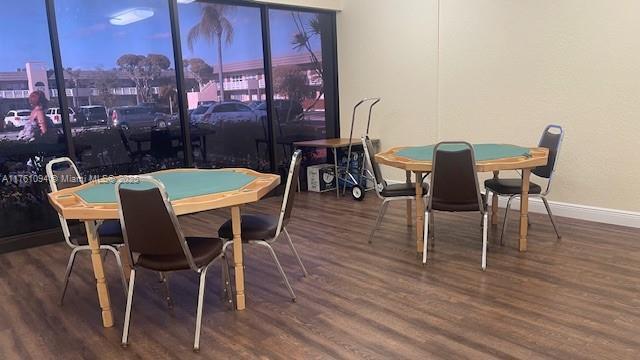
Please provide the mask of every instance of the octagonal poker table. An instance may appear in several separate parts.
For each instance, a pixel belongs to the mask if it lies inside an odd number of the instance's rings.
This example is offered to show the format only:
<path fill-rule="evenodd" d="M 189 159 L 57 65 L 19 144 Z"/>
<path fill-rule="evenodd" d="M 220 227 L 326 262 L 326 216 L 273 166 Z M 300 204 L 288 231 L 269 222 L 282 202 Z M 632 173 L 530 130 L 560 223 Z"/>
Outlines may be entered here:
<path fill-rule="evenodd" d="M 481 172 L 493 172 L 494 178 L 498 178 L 500 170 L 521 170 L 522 184 L 520 210 L 520 226 L 519 251 L 526 251 L 527 245 L 528 219 L 528 196 L 531 170 L 536 167 L 546 165 L 548 160 L 548 149 L 539 147 L 530 148 L 507 144 L 473 144 L 476 163 L 476 171 Z M 435 144 L 431 145 L 410 147 L 404 146 L 392 148 L 384 152 L 376 154 L 375 158 L 378 163 L 405 170 L 407 182 L 411 182 L 411 174 L 415 172 L 416 184 L 416 193 L 418 197 L 422 196 L 421 180 L 423 175 L 432 171 L 432 161 Z M 418 252 L 422 252 L 423 246 L 424 216 L 424 203 L 416 200 L 416 242 Z M 495 193 L 492 200 L 492 224 L 497 224 L 497 196 Z M 410 201 L 407 201 L 407 223 L 411 225 L 412 213 Z M 456 144 L 444 145 L 443 149 L 455 150 Z"/>
<path fill-rule="evenodd" d="M 237 310 L 243 310 L 245 306 L 243 256 L 240 226 L 240 205 L 259 201 L 280 183 L 280 175 L 266 174 L 247 169 L 237 169 L 173 169 L 147 174 L 162 182 L 166 188 L 168 196 L 176 215 L 183 215 L 221 208 L 231 208 L 234 238 L 234 258 Z M 49 194 L 49 201 L 59 214 L 66 220 L 79 220 L 84 221 L 91 251 L 91 256 L 104 327 L 113 327 L 113 319 L 108 288 L 104 273 L 100 247 L 100 241 L 96 228 L 96 220 L 119 219 L 115 188 L 115 183 L 121 176 L 96 179 L 77 187 L 60 190 Z M 148 185 L 143 182 L 130 181 L 127 187 L 144 187 Z M 136 176 L 127 176 L 134 180 Z"/>

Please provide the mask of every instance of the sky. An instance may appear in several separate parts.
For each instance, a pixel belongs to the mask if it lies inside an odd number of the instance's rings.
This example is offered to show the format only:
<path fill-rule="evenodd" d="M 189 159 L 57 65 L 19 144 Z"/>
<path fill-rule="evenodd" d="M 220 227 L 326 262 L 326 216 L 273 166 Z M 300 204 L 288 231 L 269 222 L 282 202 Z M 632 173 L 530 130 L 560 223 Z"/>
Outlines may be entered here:
<path fill-rule="evenodd" d="M 109 69 L 116 67 L 116 61 L 121 55 L 129 53 L 146 55 L 150 53 L 163 54 L 173 62 L 173 56 L 167 0 L 120 0 L 98 1 L 76 0 L 55 0 L 55 7 L 63 66 L 67 68 L 94 69 L 98 68 Z M 0 34 L 0 71 L 15 71 L 29 61 L 43 61 L 52 67 L 51 53 L 44 0 L 22 0 L 3 3 L 4 13 L 14 15 L 4 18 Z M 223 48 L 224 63 L 263 59 L 259 8 L 234 6 L 228 16 L 235 29 L 234 42 Z M 201 5 L 196 3 L 178 5 L 183 58 L 199 57 L 211 64 L 217 64 L 217 46 L 199 39 L 192 50 L 188 48 L 186 39 L 188 31 L 199 20 Z M 292 49 L 291 40 L 297 31 L 289 10 L 270 10 L 271 44 L 273 56 L 277 57 L 301 53 Z M 109 20 L 115 14 L 134 8 L 154 11 L 152 17 L 126 25 L 112 25 Z M 314 49 L 320 51 L 320 42 L 318 38 L 311 43 Z M 302 13 L 303 20 L 308 21 L 313 13 Z"/>

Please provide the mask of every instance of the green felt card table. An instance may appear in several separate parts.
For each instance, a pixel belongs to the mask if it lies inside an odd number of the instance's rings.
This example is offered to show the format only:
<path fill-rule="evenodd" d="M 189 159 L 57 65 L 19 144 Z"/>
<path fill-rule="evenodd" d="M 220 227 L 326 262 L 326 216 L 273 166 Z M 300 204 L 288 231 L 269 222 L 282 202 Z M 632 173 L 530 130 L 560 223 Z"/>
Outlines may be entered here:
<path fill-rule="evenodd" d="M 548 158 L 548 148 L 529 148 L 506 144 L 473 144 L 476 161 L 476 171 L 481 172 L 492 172 L 496 179 L 499 175 L 499 171 L 506 170 L 520 170 L 522 174 L 522 192 L 520 212 L 520 222 L 519 251 L 526 251 L 527 246 L 528 218 L 528 202 L 529 182 L 531 171 L 534 167 L 546 165 Z M 407 175 L 407 182 L 411 182 L 411 174 L 415 172 L 416 182 L 416 191 L 418 197 L 422 197 L 422 188 L 420 184 L 423 175 L 432 171 L 432 161 L 434 145 L 405 147 L 396 147 L 375 155 L 378 163 L 405 170 Z M 422 252 L 423 247 L 424 215 L 424 203 L 416 200 L 416 244 L 418 252 Z M 495 193 L 492 202 L 492 224 L 497 224 L 497 196 Z M 411 224 L 412 213 L 411 202 L 407 202 L 407 223 Z M 456 150 L 455 145 L 447 145 L 449 150 Z"/>
<path fill-rule="evenodd" d="M 241 234 L 240 227 L 240 206 L 257 201 L 264 197 L 280 183 L 279 175 L 261 173 L 247 169 L 218 169 L 214 170 L 196 169 L 173 169 L 147 174 L 163 182 L 176 215 L 183 215 L 221 208 L 231 208 L 234 239 L 234 258 L 237 310 L 245 309 L 244 278 Z M 49 201 L 59 214 L 67 220 L 80 220 L 84 222 L 91 250 L 91 256 L 104 327 L 113 327 L 113 319 L 108 288 L 105 277 L 100 249 L 100 240 L 96 230 L 96 220 L 119 219 L 115 190 L 115 182 L 119 177 L 97 179 L 77 187 L 60 190 L 49 194 Z M 149 186 L 138 180 L 136 176 L 126 176 L 127 187 L 142 188 Z"/>

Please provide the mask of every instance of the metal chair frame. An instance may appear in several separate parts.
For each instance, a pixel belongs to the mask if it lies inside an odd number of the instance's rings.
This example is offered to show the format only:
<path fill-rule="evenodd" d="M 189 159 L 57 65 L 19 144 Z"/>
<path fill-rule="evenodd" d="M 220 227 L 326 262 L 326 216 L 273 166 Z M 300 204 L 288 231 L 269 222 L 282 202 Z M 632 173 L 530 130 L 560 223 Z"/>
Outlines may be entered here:
<path fill-rule="evenodd" d="M 556 129 L 560 131 L 560 137 L 552 170 L 547 182 L 545 190 L 538 194 L 528 194 L 529 198 L 538 198 L 542 199 L 544 205 L 555 232 L 558 239 L 562 238 L 559 231 L 559 228 L 555 220 L 546 196 L 550 193 L 550 188 L 557 166 L 557 160 L 558 160 L 564 136 L 564 129 L 559 125 L 549 124 L 551 125 L 546 126 L 543 132 L 543 137 L 551 129 Z M 508 224 L 508 216 L 512 201 L 517 198 L 521 198 L 521 194 L 515 194 L 509 195 L 498 193 L 496 192 L 498 196 L 508 196 L 508 199 L 504 217 L 500 240 L 500 244 L 504 245 L 504 237 Z M 493 191 L 486 189 L 486 199 L 488 200 L 490 195 Z M 538 145 L 542 145 L 542 137 Z M 497 204 L 492 204 L 492 206 L 497 206 Z"/>
<path fill-rule="evenodd" d="M 431 181 L 428 202 L 425 213 L 423 243 L 423 257 L 422 262 L 426 265 L 428 250 L 428 239 L 429 221 L 432 210 L 433 212 L 432 206 L 433 182 L 435 178 L 436 162 L 437 157 L 436 156 L 437 152 L 442 145 L 452 144 L 463 145 L 467 146 L 471 151 L 471 161 L 473 165 L 476 190 L 478 200 L 479 210 L 482 215 L 482 251 L 481 266 L 483 271 L 486 271 L 487 253 L 488 223 L 488 213 L 486 208 L 486 204 L 482 199 L 478 180 L 477 171 L 475 171 L 475 158 L 473 146 L 467 142 L 440 142 L 435 147 L 433 151 L 434 156 L 431 177 Z"/>
<path fill-rule="evenodd" d="M 202 316 L 205 288 L 206 275 L 209 268 L 216 260 L 222 257 L 224 261 L 222 263 L 222 273 L 225 280 L 223 283 L 223 289 L 230 303 L 233 304 L 230 278 L 228 270 L 229 267 L 222 253 L 208 263 L 207 265 L 200 267 L 196 264 L 176 215 L 169 200 L 165 186 L 161 182 L 150 176 L 138 176 L 141 182 L 147 182 L 158 188 L 162 196 L 164 204 L 180 242 L 183 251 L 191 270 L 199 274 L 199 287 L 197 308 L 196 315 L 196 323 L 193 350 L 198 353 L 200 346 L 200 339 Z M 133 255 L 129 250 L 130 263 L 133 264 L 130 275 L 125 315 L 122 338 L 122 347 L 128 346 L 128 338 L 130 325 L 131 311 L 134 291 L 136 270 Z M 126 230 L 126 225 L 122 209 L 120 195 L 119 191 L 122 186 L 127 184 L 130 179 L 120 179 L 115 183 L 118 206 L 118 212 L 122 228 L 125 244 L 129 242 Z M 160 274 L 164 279 L 164 272 Z"/>
<path fill-rule="evenodd" d="M 67 222 L 62 215 L 58 214 L 65 241 L 72 250 L 68 260 L 63 282 L 63 286 L 58 304 L 62 306 L 77 253 L 83 251 L 91 251 L 90 245 L 78 245 L 72 242 L 69 226 Z M 73 169 L 77 177 L 80 185 L 84 183 L 80 174 L 74 162 L 69 157 L 62 157 L 51 160 L 46 166 L 46 172 L 50 187 L 51 192 L 59 191 L 53 170 L 54 165 L 66 163 L 69 167 Z M 124 272 L 120 255 L 119 250 L 124 244 L 122 245 L 100 245 L 100 249 L 113 253 L 119 269 L 124 293 L 126 298 L 128 284 Z M 97 221 L 96 226 L 100 223 Z"/>
<path fill-rule="evenodd" d="M 284 220 L 287 204 L 289 192 L 292 191 L 294 169 L 298 160 L 301 157 L 302 151 L 297 149 L 292 156 L 291 163 L 289 167 L 288 176 L 286 184 L 277 227 L 275 235 L 273 238 L 266 240 L 251 240 L 247 242 L 250 244 L 260 245 L 268 249 L 271 256 L 278 270 L 293 301 L 296 302 L 296 297 L 293 289 L 272 246 L 279 238 L 283 232 L 287 240 L 287 244 L 302 270 L 304 277 L 308 277 L 308 273 L 293 243 L 290 235 L 284 225 Z M 224 239 L 226 240 L 223 247 L 223 254 L 226 254 L 226 249 L 234 242 L 230 239 Z"/>
<path fill-rule="evenodd" d="M 382 203 L 377 215 L 376 222 L 368 238 L 368 243 L 371 244 L 375 235 L 375 233 L 379 227 L 383 219 L 390 202 L 404 200 L 415 200 L 416 196 L 406 196 L 386 197 L 382 195 L 382 191 L 384 188 L 385 179 L 378 179 L 375 175 L 375 171 L 371 171 L 372 178 L 376 181 L 374 186 L 376 194 L 382 201 Z M 361 140 L 364 150 L 365 158 L 369 166 L 373 169 L 373 161 L 372 154 L 369 153 L 367 143 L 367 136 L 362 136 Z M 423 195 L 423 199 L 427 199 L 428 193 Z"/>

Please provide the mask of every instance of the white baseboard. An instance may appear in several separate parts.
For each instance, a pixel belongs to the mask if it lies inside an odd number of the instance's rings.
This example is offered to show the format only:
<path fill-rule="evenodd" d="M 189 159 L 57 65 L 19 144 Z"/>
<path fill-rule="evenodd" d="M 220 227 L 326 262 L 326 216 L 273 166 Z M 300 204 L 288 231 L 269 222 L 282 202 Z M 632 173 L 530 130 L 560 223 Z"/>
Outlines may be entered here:
<path fill-rule="evenodd" d="M 636 212 L 590 206 L 553 201 L 549 201 L 551 209 L 554 215 L 564 217 L 623 226 L 640 228 L 640 212 Z M 539 213 L 546 214 L 546 210 L 541 199 L 537 198 L 531 198 L 529 202 L 529 211 L 533 213 Z M 499 197 L 499 208 L 506 208 L 507 197 Z M 513 200 L 511 207 L 514 211 L 519 209 L 520 203 L 518 199 Z M 402 181 L 392 181 L 387 183 L 402 183 Z"/>
<path fill-rule="evenodd" d="M 636 212 L 590 206 L 553 201 L 549 201 L 552 212 L 555 216 L 559 216 L 583 220 L 631 227 L 640 228 L 640 213 Z M 541 199 L 537 198 L 530 198 L 529 205 L 529 211 L 533 213 L 539 213 L 546 214 L 546 210 Z M 506 208 L 507 197 L 500 197 L 499 202 L 499 208 Z M 511 205 L 512 210 L 519 210 L 520 203 L 518 199 L 514 199 Z"/>

